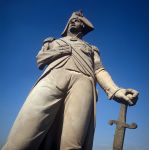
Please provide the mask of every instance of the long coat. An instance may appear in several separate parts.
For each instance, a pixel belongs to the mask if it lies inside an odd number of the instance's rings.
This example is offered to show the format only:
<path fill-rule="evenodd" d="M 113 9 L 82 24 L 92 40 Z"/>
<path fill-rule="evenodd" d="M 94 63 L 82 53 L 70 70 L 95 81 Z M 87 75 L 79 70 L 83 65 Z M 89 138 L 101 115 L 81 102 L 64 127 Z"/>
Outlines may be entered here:
<path fill-rule="evenodd" d="M 98 70 L 103 69 L 100 58 L 99 53 L 97 48 L 81 40 L 77 39 L 71 39 L 71 37 L 65 37 L 60 39 L 52 41 L 49 44 L 48 50 L 43 47 L 37 56 L 37 61 L 39 68 L 43 68 L 46 65 L 48 65 L 46 69 L 36 83 L 31 91 L 18 115 L 18 116 L 12 128 L 7 142 L 2 150 L 47 150 L 52 149 L 50 150 L 62 149 L 60 150 L 75 149 L 92 150 L 93 139 L 95 127 L 95 115 L 96 101 L 97 97 L 95 84 L 96 84 L 95 72 Z M 66 44 L 69 48 L 65 49 Z M 58 47 L 62 47 L 61 51 Z"/>

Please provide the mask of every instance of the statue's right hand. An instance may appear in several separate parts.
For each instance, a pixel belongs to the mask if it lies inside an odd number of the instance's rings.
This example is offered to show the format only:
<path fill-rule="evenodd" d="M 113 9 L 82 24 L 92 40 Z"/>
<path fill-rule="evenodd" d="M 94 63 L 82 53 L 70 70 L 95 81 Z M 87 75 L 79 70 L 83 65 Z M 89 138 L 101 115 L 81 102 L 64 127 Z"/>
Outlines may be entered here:
<path fill-rule="evenodd" d="M 58 48 L 58 50 L 63 51 L 63 50 L 66 51 L 64 50 L 69 51 L 71 50 L 71 47 L 67 44 L 62 44 L 64 45 L 59 45 Z"/>
<path fill-rule="evenodd" d="M 71 50 L 71 46 L 70 46 L 67 44 L 59 45 L 55 45 L 52 43 L 46 42 L 48 43 L 45 43 L 42 47 L 41 51 L 43 52 L 52 51 L 61 51 L 62 53 L 66 51 L 66 52 L 70 52 Z"/>

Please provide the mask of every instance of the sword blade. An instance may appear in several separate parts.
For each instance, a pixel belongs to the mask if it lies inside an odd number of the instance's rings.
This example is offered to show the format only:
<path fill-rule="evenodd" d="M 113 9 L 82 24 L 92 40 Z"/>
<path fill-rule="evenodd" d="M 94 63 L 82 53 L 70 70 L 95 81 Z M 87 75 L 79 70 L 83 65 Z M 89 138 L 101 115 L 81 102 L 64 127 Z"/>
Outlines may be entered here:
<path fill-rule="evenodd" d="M 119 117 L 118 121 L 116 125 L 116 128 L 114 138 L 113 146 L 113 150 L 122 150 L 123 148 L 124 139 L 125 133 L 125 127 L 123 126 L 126 122 L 127 107 L 127 105 L 125 104 L 121 104 L 120 109 Z"/>

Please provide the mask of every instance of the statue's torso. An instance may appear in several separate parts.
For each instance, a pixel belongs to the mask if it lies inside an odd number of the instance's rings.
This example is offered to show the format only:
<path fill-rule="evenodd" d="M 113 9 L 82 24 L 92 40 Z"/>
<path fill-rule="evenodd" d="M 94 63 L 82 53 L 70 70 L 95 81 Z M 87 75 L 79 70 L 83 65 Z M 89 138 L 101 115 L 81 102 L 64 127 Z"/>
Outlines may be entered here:
<path fill-rule="evenodd" d="M 93 53 L 92 46 L 83 41 L 78 39 L 72 41 L 70 37 L 66 37 L 59 39 L 54 42 L 55 43 L 53 49 L 55 46 L 55 48 L 60 45 L 64 45 L 66 44 L 70 45 L 71 49 L 72 49 L 72 53 L 67 60 L 67 61 L 62 63 L 55 68 L 59 68 L 62 67 L 66 69 L 75 71 L 80 72 L 86 75 L 94 77 L 94 66 Z"/>

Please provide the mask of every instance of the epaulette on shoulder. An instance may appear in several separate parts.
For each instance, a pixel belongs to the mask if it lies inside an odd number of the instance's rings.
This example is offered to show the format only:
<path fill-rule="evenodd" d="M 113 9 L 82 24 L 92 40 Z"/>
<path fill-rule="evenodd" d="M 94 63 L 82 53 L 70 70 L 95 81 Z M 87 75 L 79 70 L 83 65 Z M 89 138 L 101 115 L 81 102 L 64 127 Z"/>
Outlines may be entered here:
<path fill-rule="evenodd" d="M 92 49 L 97 52 L 99 52 L 99 50 L 96 46 L 92 45 Z"/>
<path fill-rule="evenodd" d="M 55 40 L 57 40 L 53 37 L 49 37 L 47 38 L 43 41 L 43 45 L 44 44 L 48 42 L 50 42 L 50 43 L 54 41 Z"/>

